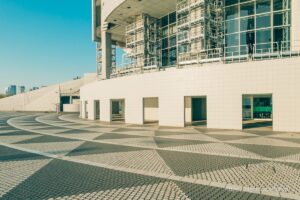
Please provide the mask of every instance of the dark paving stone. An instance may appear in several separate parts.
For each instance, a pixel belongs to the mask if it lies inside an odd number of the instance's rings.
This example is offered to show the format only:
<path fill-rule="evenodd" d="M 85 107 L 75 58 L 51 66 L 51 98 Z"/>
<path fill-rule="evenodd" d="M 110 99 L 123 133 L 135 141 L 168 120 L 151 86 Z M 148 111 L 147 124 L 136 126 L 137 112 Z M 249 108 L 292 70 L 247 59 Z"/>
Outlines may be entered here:
<path fill-rule="evenodd" d="M 198 132 L 202 133 L 206 134 L 204 133 L 217 132 L 223 132 L 227 130 L 218 129 L 214 129 L 202 128 L 195 128 L 195 130 L 200 131 Z"/>
<path fill-rule="evenodd" d="M 11 126 L 3 126 L 5 127 L 0 127 L 1 132 L 2 131 L 9 130 L 17 130 L 17 129 Z"/>
<path fill-rule="evenodd" d="M 118 189 L 130 187 L 136 187 L 144 185 L 161 183 L 166 182 L 166 180 L 157 178 L 118 171 L 91 166 L 66 161 L 54 160 L 17 186 L 2 197 L 3 200 L 26 199 L 34 200 L 54 198 L 66 196 L 77 195 L 87 193 L 98 192 L 108 190 Z"/>
<path fill-rule="evenodd" d="M 292 142 L 300 144 L 300 138 L 280 138 L 277 137 L 273 139 L 279 140 L 288 141 L 288 142 Z"/>
<path fill-rule="evenodd" d="M 158 147 L 163 148 L 169 147 L 173 147 L 180 146 L 189 145 L 204 144 L 211 143 L 211 142 L 195 140 L 186 140 L 176 139 L 166 138 L 154 137 L 154 140 Z"/>
<path fill-rule="evenodd" d="M 243 166 L 247 164 L 254 164 L 264 162 L 259 160 L 254 159 L 238 158 L 222 156 L 198 154 L 181 152 L 177 152 L 157 150 L 159 154 L 173 171 L 177 175 L 183 176 L 213 171 L 222 169 L 226 169 L 239 166 Z"/>
<path fill-rule="evenodd" d="M 109 133 L 105 133 L 94 139 L 95 140 L 113 139 L 119 139 L 134 138 L 141 138 L 145 136 L 129 135 L 123 134 Z"/>
<path fill-rule="evenodd" d="M 65 131 L 70 130 L 65 128 L 54 126 L 47 126 L 40 128 L 36 128 L 32 127 L 34 131 L 35 130 L 55 130 L 62 129 L 60 130 Z M 36 125 L 39 126 L 41 125 Z"/>
<path fill-rule="evenodd" d="M 260 136 L 266 136 L 278 134 L 284 133 L 282 132 L 268 131 L 260 131 L 256 130 L 258 131 L 254 130 L 243 130 L 243 132 L 254 134 Z"/>
<path fill-rule="evenodd" d="M 47 143 L 64 142 L 79 141 L 75 139 L 71 139 L 65 138 L 50 136 L 46 135 L 43 136 L 42 136 L 26 140 L 21 141 L 16 143 L 17 144 L 21 144 L 38 143 Z"/>
<path fill-rule="evenodd" d="M 13 130 L 16 132 L 1 133 L 0 132 L 0 137 L 3 136 L 17 136 L 32 135 L 40 135 L 40 134 L 27 131 L 20 130 L 16 129 Z"/>
<path fill-rule="evenodd" d="M 21 151 L 14 149 L 3 146 L 0 146 L 0 162 L 16 161 L 27 160 L 44 159 L 45 157 L 38 155 Z"/>
<path fill-rule="evenodd" d="M 177 135 L 192 134 L 198 134 L 196 133 L 182 132 L 168 131 L 155 131 L 155 135 L 158 136 L 166 136 Z"/>
<path fill-rule="evenodd" d="M 218 134 L 208 134 L 208 136 L 214 138 L 218 140 L 224 141 L 231 140 L 247 139 L 258 137 L 259 136 L 248 136 L 238 135 L 234 135 Z"/>
<path fill-rule="evenodd" d="M 77 134 L 92 133 L 98 133 L 94 131 L 83 130 L 75 129 L 69 130 L 69 129 L 66 131 L 64 131 L 57 134 Z"/>
<path fill-rule="evenodd" d="M 86 142 L 82 144 L 82 145 L 75 149 L 71 151 L 68 155 L 69 156 L 87 155 L 94 154 L 112 153 L 119 152 L 124 152 L 135 151 L 146 150 L 142 148 L 133 147 L 129 147 L 117 145 L 100 143 L 94 142 Z"/>
<path fill-rule="evenodd" d="M 272 158 L 276 158 L 300 153 L 300 148 L 294 147 L 287 147 L 275 146 L 263 145 L 245 144 L 229 144 L 231 145 L 238 148 L 251 152 L 255 153 L 262 156 Z"/>
<path fill-rule="evenodd" d="M 257 194 L 238 191 L 230 190 L 222 188 L 194 184 L 181 182 L 175 182 L 178 187 L 191 199 L 196 200 L 226 200 L 270 200 L 283 199 L 264 195 Z"/>
<path fill-rule="evenodd" d="M 150 131 L 146 129 L 138 129 L 124 128 L 119 128 L 110 132 L 135 132 L 146 131 Z"/>

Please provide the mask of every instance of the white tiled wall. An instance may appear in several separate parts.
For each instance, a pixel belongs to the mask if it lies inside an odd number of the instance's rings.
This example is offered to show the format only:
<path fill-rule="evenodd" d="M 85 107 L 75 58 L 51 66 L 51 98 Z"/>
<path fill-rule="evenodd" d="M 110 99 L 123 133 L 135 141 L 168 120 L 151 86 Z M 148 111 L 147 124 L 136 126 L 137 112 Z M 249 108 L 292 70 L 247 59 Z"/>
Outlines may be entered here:
<path fill-rule="evenodd" d="M 242 129 L 242 94 L 273 94 L 274 125 L 273 128 L 277 131 L 300 131 L 300 119 L 299 115 L 300 111 L 300 58 L 290 58 L 292 59 L 271 60 L 233 64 L 213 64 L 197 67 L 135 75 L 92 83 L 81 88 L 81 99 L 101 99 L 101 120 L 105 121 L 109 121 L 110 117 L 110 108 L 109 99 L 125 99 L 125 119 L 126 123 L 143 124 L 143 97 L 159 97 L 159 121 L 160 125 L 174 126 L 184 126 L 184 96 L 207 96 L 207 128 Z"/>

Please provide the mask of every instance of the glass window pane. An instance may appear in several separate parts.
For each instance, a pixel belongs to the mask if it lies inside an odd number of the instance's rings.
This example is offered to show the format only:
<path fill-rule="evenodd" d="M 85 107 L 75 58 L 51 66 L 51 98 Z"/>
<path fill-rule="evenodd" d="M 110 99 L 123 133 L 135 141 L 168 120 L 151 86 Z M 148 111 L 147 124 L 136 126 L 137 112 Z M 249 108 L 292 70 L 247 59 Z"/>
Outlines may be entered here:
<path fill-rule="evenodd" d="M 274 11 L 283 10 L 283 0 L 273 0 L 273 9 Z"/>
<path fill-rule="evenodd" d="M 239 21 L 237 18 L 236 20 L 232 20 L 226 21 L 226 34 L 234 33 L 239 31 Z"/>
<path fill-rule="evenodd" d="M 169 41 L 169 45 L 170 47 L 175 46 L 176 46 L 176 36 L 171 36 L 173 37 L 170 37 Z"/>
<path fill-rule="evenodd" d="M 162 40 L 162 49 L 164 49 L 168 47 L 168 38 L 166 38 Z"/>
<path fill-rule="evenodd" d="M 245 16 L 254 15 L 254 2 L 250 2 L 252 3 L 241 4 L 240 7 L 240 15 L 241 17 Z"/>
<path fill-rule="evenodd" d="M 240 31 L 253 30 L 255 25 L 254 20 L 254 18 L 250 17 L 252 18 L 244 18 L 240 20 Z"/>
<path fill-rule="evenodd" d="M 290 12 L 283 12 L 281 13 L 274 13 L 273 18 L 274 16 L 273 21 L 274 26 L 278 26 L 289 25 L 290 23 Z"/>
<path fill-rule="evenodd" d="M 270 0 L 257 0 L 256 5 L 256 13 L 258 14 L 268 12 L 272 11 L 271 10 L 271 5 Z"/>
<path fill-rule="evenodd" d="M 177 59 L 177 52 L 176 48 L 171 48 L 169 51 L 169 61 L 170 65 L 176 65 Z"/>
<path fill-rule="evenodd" d="M 225 6 L 234 5 L 232 4 L 237 4 L 238 2 L 238 0 L 225 0 Z"/>
<path fill-rule="evenodd" d="M 257 29 L 261 28 L 270 27 L 271 25 L 271 19 L 270 15 L 265 15 L 261 16 L 257 16 L 256 21 L 256 27 Z"/>
<path fill-rule="evenodd" d="M 270 30 L 266 31 L 265 30 L 263 31 L 257 31 L 256 36 L 257 36 L 256 45 L 256 52 L 259 53 L 266 53 L 270 51 L 271 45 L 271 32 Z"/>
<path fill-rule="evenodd" d="M 170 25 L 169 28 L 169 35 L 171 35 L 176 34 L 177 30 L 177 27 L 175 23 L 174 25 Z"/>
<path fill-rule="evenodd" d="M 225 19 L 227 20 L 234 19 L 238 17 L 238 6 L 233 6 L 225 8 Z"/>
<path fill-rule="evenodd" d="M 168 66 L 168 50 L 163 50 L 162 53 L 162 66 Z"/>
<path fill-rule="evenodd" d="M 175 23 L 176 21 L 176 12 L 174 12 L 170 14 L 169 17 L 169 24 Z"/>
<path fill-rule="evenodd" d="M 168 15 L 164 17 L 161 19 L 161 21 L 162 27 L 167 26 L 169 22 L 168 21 Z"/>
<path fill-rule="evenodd" d="M 162 29 L 162 38 L 169 36 L 168 35 L 168 27 L 166 27 Z"/>
<path fill-rule="evenodd" d="M 245 32 L 241 33 L 240 38 L 240 45 L 244 45 L 253 44 L 255 43 L 255 36 L 254 31 L 250 31 L 252 32 Z"/>
<path fill-rule="evenodd" d="M 227 35 L 225 36 L 226 42 L 226 47 L 237 46 L 239 45 L 239 34 L 229 34 L 231 35 Z"/>

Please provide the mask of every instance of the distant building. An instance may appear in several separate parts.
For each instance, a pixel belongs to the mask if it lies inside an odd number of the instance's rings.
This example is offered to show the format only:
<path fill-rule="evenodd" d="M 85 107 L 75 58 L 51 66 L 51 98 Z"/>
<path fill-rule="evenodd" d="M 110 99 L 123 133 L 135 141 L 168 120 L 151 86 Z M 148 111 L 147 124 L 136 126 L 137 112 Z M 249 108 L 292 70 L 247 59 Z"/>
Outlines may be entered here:
<path fill-rule="evenodd" d="M 16 85 L 12 85 L 8 86 L 5 90 L 6 97 L 7 96 L 11 96 L 16 95 L 17 91 L 17 89 Z"/>
<path fill-rule="evenodd" d="M 20 94 L 25 92 L 25 86 L 17 86 L 16 89 L 16 94 Z"/>
<path fill-rule="evenodd" d="M 33 87 L 28 90 L 31 91 L 38 90 L 40 88 L 38 87 Z"/>

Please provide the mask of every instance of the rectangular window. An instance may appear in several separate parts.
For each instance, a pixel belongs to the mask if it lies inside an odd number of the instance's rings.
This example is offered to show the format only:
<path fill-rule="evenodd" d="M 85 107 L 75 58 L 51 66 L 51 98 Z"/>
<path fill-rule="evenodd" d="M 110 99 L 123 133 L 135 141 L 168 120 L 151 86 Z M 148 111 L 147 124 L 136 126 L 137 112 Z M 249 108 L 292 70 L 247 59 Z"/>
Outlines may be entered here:
<path fill-rule="evenodd" d="M 233 20 L 226 21 L 226 34 L 234 33 L 239 31 L 239 20 L 237 19 Z"/>
<path fill-rule="evenodd" d="M 271 30 L 269 29 L 265 30 L 262 30 L 256 31 L 256 52 L 259 53 L 266 53 L 270 52 L 271 48 Z"/>
<path fill-rule="evenodd" d="M 254 15 L 254 2 L 249 2 L 251 3 L 241 4 L 240 7 L 240 16 L 242 17 L 252 15 Z"/>
<path fill-rule="evenodd" d="M 173 37 L 170 37 L 169 41 L 169 45 L 170 47 L 175 46 L 176 46 L 176 36 L 171 36 Z"/>
<path fill-rule="evenodd" d="M 225 40 L 226 38 L 226 47 L 238 46 L 239 44 L 239 34 L 229 34 L 231 35 L 226 35 Z"/>
<path fill-rule="evenodd" d="M 256 21 L 256 27 L 257 29 L 262 28 L 270 27 L 271 25 L 271 19 L 270 15 L 264 15 L 260 16 L 257 16 Z"/>
<path fill-rule="evenodd" d="M 271 4 L 270 0 L 257 0 L 256 3 L 256 14 L 264 13 L 272 11 L 271 10 Z"/>
<path fill-rule="evenodd" d="M 164 27 L 163 29 L 162 27 L 162 38 L 168 37 L 168 27 Z"/>
<path fill-rule="evenodd" d="M 176 21 L 176 12 L 174 12 L 170 14 L 169 17 L 169 24 L 175 23 Z"/>
<path fill-rule="evenodd" d="M 169 20 L 168 15 L 166 16 L 161 19 L 161 23 L 162 27 L 167 26 L 169 24 Z"/>
<path fill-rule="evenodd" d="M 225 8 L 225 19 L 228 20 L 238 18 L 239 15 L 237 14 L 239 13 L 238 10 L 238 6 L 232 6 Z"/>
<path fill-rule="evenodd" d="M 244 18 L 240 20 L 240 31 L 242 31 L 253 30 L 255 27 L 254 18 L 252 17 L 250 18 Z"/>
<path fill-rule="evenodd" d="M 290 12 L 281 12 L 277 13 L 274 13 L 273 18 L 273 25 L 275 26 L 279 26 L 290 25 Z"/>
<path fill-rule="evenodd" d="M 168 66 L 168 50 L 162 50 L 162 66 Z"/>
<path fill-rule="evenodd" d="M 233 5 L 238 3 L 238 0 L 225 0 L 225 6 L 228 6 Z"/>
<path fill-rule="evenodd" d="M 166 39 L 162 39 L 162 49 L 168 48 L 168 38 L 164 38 Z"/>
<path fill-rule="evenodd" d="M 170 62 L 169 60 L 170 65 L 176 65 L 177 61 L 177 51 L 176 46 L 175 48 L 171 48 L 169 52 L 169 54 Z"/>

